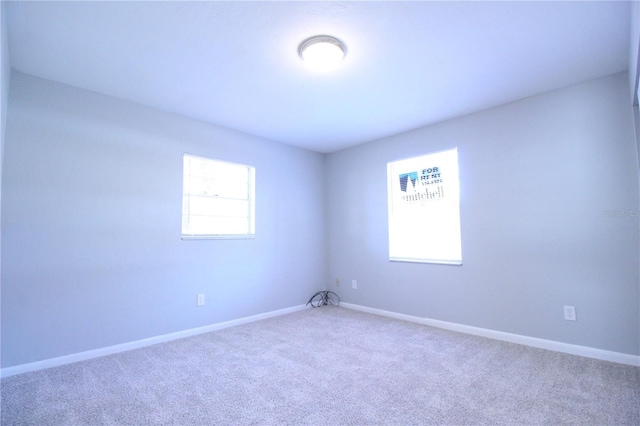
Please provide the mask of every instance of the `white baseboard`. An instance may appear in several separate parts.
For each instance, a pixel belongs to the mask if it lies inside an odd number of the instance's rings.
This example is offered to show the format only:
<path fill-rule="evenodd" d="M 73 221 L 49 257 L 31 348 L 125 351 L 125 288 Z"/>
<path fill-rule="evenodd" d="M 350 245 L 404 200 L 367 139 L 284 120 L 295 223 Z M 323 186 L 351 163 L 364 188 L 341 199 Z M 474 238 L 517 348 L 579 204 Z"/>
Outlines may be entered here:
<path fill-rule="evenodd" d="M 640 366 L 640 356 L 626 354 L 594 348 L 492 330 L 403 314 L 342 302 L 340 306 L 350 309 L 454 331 L 544 349 L 613 362 L 636 366 Z M 200 327 L 107 347 L 0 369 L 0 377 L 6 377 L 96 358 L 117 353 L 222 329 L 299 311 L 306 309 L 305 304 L 292 307 Z"/>
<path fill-rule="evenodd" d="M 308 307 L 304 305 L 301 305 L 292 307 L 251 316 L 195 328 L 116 345 L 63 356 L 30 363 L 13 366 L 0 369 L 0 377 L 7 377 L 23 373 L 35 371 L 100 357 L 165 342 L 218 330 L 252 322 L 278 316 L 303 310 Z"/>
<path fill-rule="evenodd" d="M 539 348 L 575 355 L 635 366 L 640 366 L 640 356 L 610 351 L 589 347 L 565 343 L 549 340 L 503 332 L 432 319 L 419 317 L 382 310 L 349 303 L 341 302 L 340 306 L 350 309 L 393 318 L 421 324 L 463 333 Z"/>

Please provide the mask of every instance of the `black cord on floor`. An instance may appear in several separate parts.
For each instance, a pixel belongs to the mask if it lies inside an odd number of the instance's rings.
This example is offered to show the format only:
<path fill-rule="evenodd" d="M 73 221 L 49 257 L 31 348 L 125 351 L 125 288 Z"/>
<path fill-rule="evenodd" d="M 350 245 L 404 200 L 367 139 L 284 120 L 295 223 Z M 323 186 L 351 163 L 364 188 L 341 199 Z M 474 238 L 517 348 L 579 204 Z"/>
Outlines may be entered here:
<path fill-rule="evenodd" d="M 312 304 L 311 305 L 313 308 L 328 305 L 339 306 L 340 300 L 339 296 L 333 292 L 329 291 L 319 291 L 313 295 L 306 305 Z"/>

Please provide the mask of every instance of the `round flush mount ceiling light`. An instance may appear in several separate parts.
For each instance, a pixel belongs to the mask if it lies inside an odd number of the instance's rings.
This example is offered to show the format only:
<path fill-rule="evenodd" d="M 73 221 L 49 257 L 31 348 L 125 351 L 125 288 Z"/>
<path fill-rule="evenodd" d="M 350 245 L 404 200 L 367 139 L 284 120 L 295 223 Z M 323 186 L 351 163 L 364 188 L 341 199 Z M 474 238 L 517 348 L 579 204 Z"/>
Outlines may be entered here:
<path fill-rule="evenodd" d="M 299 45 L 298 50 L 299 55 L 305 63 L 314 70 L 319 71 L 329 71 L 337 68 L 346 54 L 346 47 L 342 41 L 334 37 L 325 35 L 318 35 L 306 39 Z"/>

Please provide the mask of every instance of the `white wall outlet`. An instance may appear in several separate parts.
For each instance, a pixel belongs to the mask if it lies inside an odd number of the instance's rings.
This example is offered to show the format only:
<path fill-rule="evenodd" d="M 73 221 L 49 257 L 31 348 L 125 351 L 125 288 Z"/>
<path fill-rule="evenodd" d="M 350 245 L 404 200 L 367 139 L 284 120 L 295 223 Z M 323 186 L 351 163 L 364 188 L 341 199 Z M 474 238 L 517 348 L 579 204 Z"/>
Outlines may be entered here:
<path fill-rule="evenodd" d="M 340 279 L 338 278 L 336 278 L 335 283 L 336 286 L 340 286 Z"/>
<path fill-rule="evenodd" d="M 352 280 L 352 287 L 353 289 L 357 289 L 357 282 L 356 280 Z"/>
<path fill-rule="evenodd" d="M 205 295 L 203 294 L 198 294 L 197 297 L 197 306 L 201 306 L 205 305 Z"/>
<path fill-rule="evenodd" d="M 567 320 L 572 321 L 576 321 L 576 308 L 573 306 L 566 306 L 565 304 L 564 309 L 564 319 Z"/>

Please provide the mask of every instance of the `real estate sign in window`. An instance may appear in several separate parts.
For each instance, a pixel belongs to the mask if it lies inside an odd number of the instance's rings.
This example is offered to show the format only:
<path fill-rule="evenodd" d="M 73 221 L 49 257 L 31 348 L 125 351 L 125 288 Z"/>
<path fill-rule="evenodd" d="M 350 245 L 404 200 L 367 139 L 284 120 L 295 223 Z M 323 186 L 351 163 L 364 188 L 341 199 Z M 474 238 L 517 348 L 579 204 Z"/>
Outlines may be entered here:
<path fill-rule="evenodd" d="M 387 168 L 388 184 L 389 260 L 398 261 L 451 264 L 458 265 L 462 264 L 461 244 L 458 167 L 457 149 L 450 150 L 388 163 Z"/>

